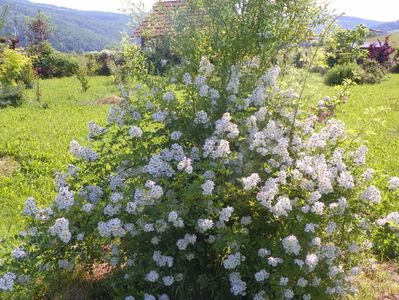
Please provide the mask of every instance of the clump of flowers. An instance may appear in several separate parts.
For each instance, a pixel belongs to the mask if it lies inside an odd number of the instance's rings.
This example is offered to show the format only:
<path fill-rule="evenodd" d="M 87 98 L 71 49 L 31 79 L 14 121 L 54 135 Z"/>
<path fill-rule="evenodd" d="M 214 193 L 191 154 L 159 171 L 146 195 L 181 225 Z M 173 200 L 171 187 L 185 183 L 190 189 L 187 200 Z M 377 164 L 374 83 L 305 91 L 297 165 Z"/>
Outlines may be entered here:
<path fill-rule="evenodd" d="M 365 237 L 370 230 L 370 214 L 381 201 L 381 191 L 369 182 L 371 172 L 364 163 L 367 148 L 349 149 L 345 142 L 347 137 L 343 123 L 330 117 L 322 120 L 316 115 L 306 115 L 296 109 L 293 103 L 297 96 L 294 92 L 280 88 L 278 81 L 279 67 L 273 67 L 247 92 L 239 86 L 245 75 L 238 66 L 231 67 L 231 77 L 224 91 L 212 90 L 212 64 L 206 59 L 202 59 L 199 74 L 185 74 L 176 85 L 189 99 L 183 101 L 165 87 L 136 86 L 118 108 L 111 108 L 108 125 L 100 129 L 92 125 L 93 149 L 71 142 L 71 153 L 76 157 L 78 166 L 69 168 L 70 173 L 57 177 L 58 193 L 52 206 L 40 210 L 32 198 L 28 199 L 24 212 L 31 220 L 24 237 L 31 247 L 19 248 L 13 252 L 14 258 L 0 277 L 0 290 L 10 291 L 20 286 L 17 276 L 47 277 L 56 272 L 72 270 L 77 266 L 92 267 L 96 261 L 112 265 L 112 289 L 116 297 L 127 299 L 171 299 L 175 297 L 227 299 L 244 296 L 255 299 L 327 299 L 354 292 L 351 281 L 360 253 L 371 248 Z M 399 181 L 395 178 L 389 182 L 389 191 L 398 189 Z M 397 214 L 392 214 L 378 222 L 398 221 Z"/>

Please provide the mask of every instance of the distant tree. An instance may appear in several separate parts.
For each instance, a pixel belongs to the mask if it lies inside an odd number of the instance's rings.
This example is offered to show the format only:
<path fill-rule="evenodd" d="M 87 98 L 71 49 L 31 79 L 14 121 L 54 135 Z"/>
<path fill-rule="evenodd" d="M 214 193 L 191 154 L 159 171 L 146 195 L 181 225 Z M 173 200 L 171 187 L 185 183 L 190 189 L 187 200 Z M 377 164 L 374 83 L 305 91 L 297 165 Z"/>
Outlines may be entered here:
<path fill-rule="evenodd" d="M 39 10 L 35 17 L 25 17 L 26 33 L 27 40 L 28 42 L 29 50 L 35 54 L 40 54 L 43 48 L 45 43 L 47 43 L 49 39 L 54 32 L 54 28 L 51 22 L 50 17 L 46 15 Z"/>

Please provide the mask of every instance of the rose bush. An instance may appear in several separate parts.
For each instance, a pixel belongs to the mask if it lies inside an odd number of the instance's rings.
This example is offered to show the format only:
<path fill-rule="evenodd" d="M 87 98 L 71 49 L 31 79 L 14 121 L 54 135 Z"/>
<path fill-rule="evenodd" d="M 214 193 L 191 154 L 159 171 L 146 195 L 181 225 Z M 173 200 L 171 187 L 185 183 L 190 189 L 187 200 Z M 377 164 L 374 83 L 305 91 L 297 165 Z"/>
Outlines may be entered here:
<path fill-rule="evenodd" d="M 273 67 L 257 81 L 253 81 L 248 65 L 232 66 L 228 83 L 223 91 L 212 89 L 212 83 L 220 81 L 208 59 L 202 59 L 198 74 L 186 73 L 172 84 L 160 79 L 156 84 L 138 84 L 131 90 L 121 87 L 124 100 L 120 106 L 111 108 L 107 125 L 103 127 L 91 122 L 89 128 L 90 148 L 71 141 L 70 151 L 77 161 L 65 174 L 56 174 L 56 184 L 58 193 L 52 205 L 41 209 L 33 198 L 28 199 L 23 212 L 31 220 L 22 235 L 24 241 L 0 267 L 0 289 L 10 297 L 21 290 L 36 287 L 61 273 L 76 270 L 90 271 L 97 263 L 105 263 L 112 267 L 110 289 L 115 299 L 231 299 L 242 297 L 257 299 L 327 299 L 355 292 L 351 279 L 360 272 L 359 261 L 372 246 L 367 238 L 374 222 L 374 213 L 382 204 L 382 192 L 372 184 L 373 171 L 366 166 L 366 146 L 354 147 L 354 142 L 347 139 L 344 124 L 337 120 L 301 112 L 296 105 L 297 95 L 293 90 L 278 86 L 279 67 Z M 240 88 L 240 82 L 253 86 L 251 94 Z"/>

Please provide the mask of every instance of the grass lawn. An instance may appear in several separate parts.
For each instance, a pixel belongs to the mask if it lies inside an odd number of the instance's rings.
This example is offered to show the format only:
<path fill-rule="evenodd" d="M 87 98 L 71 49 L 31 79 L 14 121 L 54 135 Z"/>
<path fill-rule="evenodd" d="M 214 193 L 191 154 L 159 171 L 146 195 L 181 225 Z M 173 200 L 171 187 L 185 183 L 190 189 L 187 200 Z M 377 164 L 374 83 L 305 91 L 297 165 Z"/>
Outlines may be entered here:
<path fill-rule="evenodd" d="M 0 116 L 0 240 L 11 236 L 21 229 L 21 210 L 27 197 L 33 196 L 40 203 L 47 204 L 51 202 L 55 194 L 53 182 L 53 176 L 56 171 L 64 171 L 70 159 L 68 148 L 72 138 L 85 144 L 87 133 L 87 123 L 92 120 L 104 123 L 106 119 L 108 105 L 98 105 L 95 100 L 112 95 L 117 95 L 117 90 L 108 77 L 93 77 L 90 82 L 91 88 L 85 93 L 80 92 L 80 83 L 74 78 L 69 78 L 45 80 L 41 82 L 42 99 L 40 104 L 35 99 L 35 90 L 27 91 L 25 103 L 21 107 L 1 109 Z"/>
<path fill-rule="evenodd" d="M 373 85 L 362 85 L 351 87 L 348 102 L 340 108 L 337 117 L 345 122 L 349 134 L 354 135 L 361 134 L 359 138 L 366 143 L 369 148 L 368 162 L 370 166 L 384 174 L 391 175 L 399 175 L 399 74 L 388 74 L 381 84 Z M 319 76 L 311 75 L 306 93 L 312 98 L 312 102 L 315 106 L 318 100 L 328 95 L 332 96 L 338 92 L 332 87 L 327 86 L 323 84 L 323 79 Z"/>

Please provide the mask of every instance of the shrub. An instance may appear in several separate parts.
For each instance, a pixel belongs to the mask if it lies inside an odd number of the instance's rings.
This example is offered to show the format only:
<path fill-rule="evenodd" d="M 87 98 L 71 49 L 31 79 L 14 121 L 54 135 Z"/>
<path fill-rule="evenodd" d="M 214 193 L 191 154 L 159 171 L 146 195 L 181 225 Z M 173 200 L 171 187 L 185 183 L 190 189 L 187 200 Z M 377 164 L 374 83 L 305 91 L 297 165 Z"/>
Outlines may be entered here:
<path fill-rule="evenodd" d="M 363 43 L 363 41 L 368 34 L 368 30 L 362 23 L 353 30 L 345 29 L 338 29 L 332 37 L 328 45 L 326 50 L 328 54 L 327 58 L 327 62 L 330 67 L 332 67 L 338 64 L 341 65 L 349 63 L 355 63 L 362 62 L 367 56 L 367 51 L 360 48 Z"/>
<path fill-rule="evenodd" d="M 42 50 L 39 55 L 34 57 L 33 64 L 35 69 L 40 77 L 45 78 L 72 76 L 76 73 L 79 67 L 78 61 L 74 57 L 70 55 L 59 52 L 53 49 L 51 45 L 47 43 L 42 45 Z"/>
<path fill-rule="evenodd" d="M 389 37 L 386 37 L 385 41 L 383 44 L 380 40 L 378 43 L 372 43 L 369 47 L 368 52 L 369 50 L 368 56 L 370 60 L 374 60 L 378 62 L 381 66 L 383 66 L 388 69 L 392 67 L 393 61 L 391 55 L 396 51 L 393 47 L 389 45 L 388 40 L 389 42 Z"/>
<path fill-rule="evenodd" d="M 364 71 L 360 80 L 361 83 L 373 84 L 380 83 L 385 76 L 388 70 L 377 61 L 373 60 L 366 60 L 362 66 L 362 67 Z"/>
<path fill-rule="evenodd" d="M 2 62 L 0 65 L 0 82 L 5 86 L 16 86 L 18 81 L 27 81 L 24 83 L 30 84 L 29 79 L 30 79 L 28 74 L 32 72 L 32 63 L 30 59 L 25 55 L 15 50 L 9 49 L 7 48 L 2 52 L 1 57 Z"/>
<path fill-rule="evenodd" d="M 325 78 L 325 83 L 329 85 L 339 85 L 343 84 L 346 79 L 348 79 L 358 83 L 361 82 L 364 72 L 362 68 L 358 65 L 354 63 L 348 63 L 341 65 L 337 65 L 332 68 L 326 73 Z"/>
<path fill-rule="evenodd" d="M 24 87 L 20 85 L 16 85 L 18 86 L 0 86 L 0 107 L 11 106 L 17 106 L 21 105 L 23 101 L 24 91 Z"/>
<path fill-rule="evenodd" d="M 86 92 L 90 87 L 89 85 L 90 77 L 89 77 L 87 69 L 80 67 L 76 73 L 76 77 L 81 85 L 81 88 L 83 92 Z"/>
<path fill-rule="evenodd" d="M 88 63 L 88 67 L 94 75 L 107 76 L 113 75 L 113 70 L 115 66 L 119 66 L 124 63 L 123 58 L 123 54 L 118 51 L 108 50 L 104 50 L 100 52 L 91 52 L 87 54 L 87 58 L 89 59 Z"/>
<path fill-rule="evenodd" d="M 56 175 L 57 196 L 50 207 L 38 208 L 34 199 L 27 199 L 24 212 L 30 219 L 27 231 L 22 234 L 26 241 L 13 251 L 11 259 L 2 267 L 3 273 L 0 288 L 7 291 L 18 289 L 23 285 L 34 285 L 76 268 L 90 270 L 95 263 L 108 263 L 113 269 L 109 282 L 114 298 L 147 299 L 160 295 L 161 299 L 188 299 L 279 298 L 332 299 L 352 291 L 351 278 L 359 272 L 360 254 L 372 247 L 367 238 L 371 231 L 376 209 L 385 205 L 380 191 L 372 184 L 370 172 L 365 164 L 366 147 L 348 149 L 353 141 L 346 142 L 345 125 L 334 119 L 327 119 L 320 124 L 316 115 L 307 116 L 296 109 L 296 93 L 279 88 L 277 80 L 280 69 L 274 67 L 253 84 L 253 94 L 240 93 L 240 82 L 252 78 L 240 74 L 240 70 L 233 66 L 226 89 L 230 102 L 219 103 L 221 91 L 213 90 L 214 67 L 204 58 L 198 74 L 186 74 L 175 83 L 176 94 L 160 81 L 154 86 L 137 85 L 134 89 L 124 92 L 125 98 L 120 107 L 111 107 L 106 128 L 91 122 L 89 137 L 93 141 L 92 148 L 82 146 L 76 141 L 71 142 L 71 153 L 76 159 L 76 165 L 68 167 L 68 173 Z"/>

